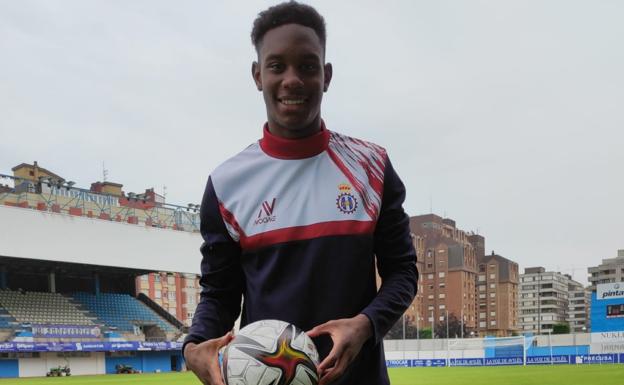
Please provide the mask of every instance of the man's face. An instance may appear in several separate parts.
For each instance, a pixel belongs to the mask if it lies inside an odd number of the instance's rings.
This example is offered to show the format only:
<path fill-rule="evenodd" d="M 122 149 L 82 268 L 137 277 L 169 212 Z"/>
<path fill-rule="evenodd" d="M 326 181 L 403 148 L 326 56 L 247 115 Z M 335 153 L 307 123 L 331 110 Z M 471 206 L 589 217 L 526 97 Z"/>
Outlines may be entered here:
<path fill-rule="evenodd" d="M 266 106 L 269 128 L 272 133 L 282 137 L 295 138 L 308 136 L 319 130 L 321 121 L 320 108 L 323 94 L 329 86 L 332 72 L 331 63 L 324 64 L 324 52 L 320 40 L 313 29 L 296 24 L 288 24 L 269 30 L 263 37 L 258 51 L 259 62 L 254 62 L 252 69 L 253 76 L 258 89 L 262 91 Z"/>

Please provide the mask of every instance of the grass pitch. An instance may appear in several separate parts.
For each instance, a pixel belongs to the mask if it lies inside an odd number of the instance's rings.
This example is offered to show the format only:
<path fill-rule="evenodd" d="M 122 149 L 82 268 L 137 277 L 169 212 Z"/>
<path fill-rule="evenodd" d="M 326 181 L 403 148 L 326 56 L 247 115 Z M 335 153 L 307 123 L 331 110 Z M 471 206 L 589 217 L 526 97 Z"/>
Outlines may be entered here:
<path fill-rule="evenodd" d="M 620 385 L 624 383 L 624 365 L 620 364 L 604 365 L 588 365 L 531 366 L 487 367 L 463 368 L 458 367 L 448 368 L 395 368 L 389 369 L 392 385 Z M 114 375 L 92 376 L 77 376 L 54 378 L 0 379 L 0 385 L 116 385 L 120 384 L 137 385 L 202 385 L 191 373 L 163 373 L 156 374 Z M 376 385 L 374 384 L 360 384 L 364 385 Z"/>

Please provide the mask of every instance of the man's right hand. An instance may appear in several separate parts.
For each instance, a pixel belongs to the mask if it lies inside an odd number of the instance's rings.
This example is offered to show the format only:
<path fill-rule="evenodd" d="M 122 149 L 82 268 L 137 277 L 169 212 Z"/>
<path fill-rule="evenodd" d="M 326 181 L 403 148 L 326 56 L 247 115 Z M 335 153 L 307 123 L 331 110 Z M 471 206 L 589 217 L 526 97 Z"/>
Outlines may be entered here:
<path fill-rule="evenodd" d="M 204 385 L 225 385 L 221 373 L 218 360 L 218 353 L 220 349 L 228 344 L 234 338 L 233 333 L 229 332 L 222 337 L 205 341 L 199 344 L 192 343 L 188 343 L 185 347 L 183 354 L 188 368 L 195 374 Z"/>

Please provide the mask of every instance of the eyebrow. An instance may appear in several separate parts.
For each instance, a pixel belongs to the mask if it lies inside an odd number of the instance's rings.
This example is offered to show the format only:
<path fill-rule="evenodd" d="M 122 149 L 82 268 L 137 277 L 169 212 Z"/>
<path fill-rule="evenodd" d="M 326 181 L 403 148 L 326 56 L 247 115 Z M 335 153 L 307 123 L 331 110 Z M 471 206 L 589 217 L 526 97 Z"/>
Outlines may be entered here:
<path fill-rule="evenodd" d="M 322 58 L 315 54 L 306 54 L 302 56 L 304 60 L 310 60 L 310 59 L 322 61 Z M 278 59 L 279 60 L 283 59 L 285 55 L 277 54 L 271 54 L 264 59 L 265 61 Z"/>

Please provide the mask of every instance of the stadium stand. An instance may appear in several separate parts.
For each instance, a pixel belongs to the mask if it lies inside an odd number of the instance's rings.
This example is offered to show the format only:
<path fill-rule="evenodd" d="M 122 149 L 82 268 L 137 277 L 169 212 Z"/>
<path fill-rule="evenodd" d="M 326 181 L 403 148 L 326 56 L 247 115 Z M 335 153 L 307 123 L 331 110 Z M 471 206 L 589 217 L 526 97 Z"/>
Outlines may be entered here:
<path fill-rule="evenodd" d="M 73 298 L 87 309 L 98 318 L 98 321 L 105 325 L 114 327 L 121 331 L 132 332 L 136 326 L 151 325 L 156 325 L 162 330 L 167 333 L 176 333 L 178 330 L 158 315 L 146 305 L 130 295 L 124 294 L 102 293 L 96 295 L 84 292 L 78 292 L 73 294 Z"/>
<path fill-rule="evenodd" d="M 82 311 L 66 297 L 58 293 L 32 292 L 23 292 L 7 290 L 0 290 L 0 304 L 13 319 L 19 323 L 48 324 L 81 325 L 94 325 L 93 319 Z M 1 320 L 6 317 L 0 317 Z"/>
<path fill-rule="evenodd" d="M 16 322 L 14 318 L 2 307 L 0 307 L 0 329 L 12 328 L 12 327 L 16 325 Z"/>

